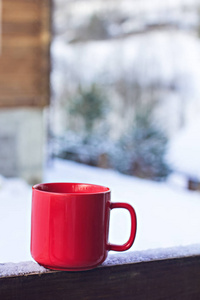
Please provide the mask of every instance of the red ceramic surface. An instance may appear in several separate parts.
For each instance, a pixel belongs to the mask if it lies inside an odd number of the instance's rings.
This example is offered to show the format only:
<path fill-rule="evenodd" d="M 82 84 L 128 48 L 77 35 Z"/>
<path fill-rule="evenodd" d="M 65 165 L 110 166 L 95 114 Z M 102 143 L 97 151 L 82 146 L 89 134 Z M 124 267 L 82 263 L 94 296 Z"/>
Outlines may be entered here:
<path fill-rule="evenodd" d="M 78 270 L 85 270 L 93 268 L 102 263 L 106 258 L 109 250 L 120 251 L 124 251 L 130 248 L 134 242 L 136 231 L 136 217 L 135 212 L 131 205 L 124 203 L 110 203 L 110 189 L 106 187 L 96 185 L 75 183 L 49 183 L 45 184 L 39 184 L 32 187 L 32 206 L 31 229 L 31 253 L 33 258 L 40 264 L 48 268 L 58 270 L 67 270 L 71 271 Z M 131 217 L 131 232 L 129 240 L 123 245 L 113 245 L 108 243 L 109 222 L 110 210 L 114 208 L 124 208 L 129 210 Z"/>

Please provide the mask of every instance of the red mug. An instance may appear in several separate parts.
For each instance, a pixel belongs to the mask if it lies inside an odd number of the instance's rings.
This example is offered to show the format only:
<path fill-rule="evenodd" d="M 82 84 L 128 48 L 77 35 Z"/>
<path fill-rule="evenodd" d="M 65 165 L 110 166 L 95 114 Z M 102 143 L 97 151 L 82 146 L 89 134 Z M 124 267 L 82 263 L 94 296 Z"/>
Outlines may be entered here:
<path fill-rule="evenodd" d="M 41 265 L 47 268 L 56 270 L 77 271 L 91 269 L 101 264 L 106 258 L 109 250 L 120 251 L 128 250 L 132 245 L 134 241 L 136 233 L 136 215 L 132 205 L 125 203 L 114 203 L 110 202 L 111 190 L 107 187 L 92 184 L 74 183 L 46 183 L 44 184 L 38 184 L 32 187 L 32 205 L 31 228 L 31 253 L 33 258 Z M 122 245 L 116 245 L 108 243 L 109 224 L 110 210 L 116 208 L 124 208 L 129 211 L 131 218 L 131 232 L 128 241 Z"/>

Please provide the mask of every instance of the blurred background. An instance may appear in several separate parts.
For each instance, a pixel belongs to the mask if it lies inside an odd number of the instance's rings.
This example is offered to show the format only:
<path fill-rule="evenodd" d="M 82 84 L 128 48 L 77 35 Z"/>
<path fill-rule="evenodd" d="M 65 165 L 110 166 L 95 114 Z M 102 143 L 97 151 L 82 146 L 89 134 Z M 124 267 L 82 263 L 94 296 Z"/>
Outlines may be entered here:
<path fill-rule="evenodd" d="M 187 183 L 192 180 L 198 190 L 199 166 L 199 156 L 200 100 L 200 2 L 196 0 L 157 1 L 121 0 L 81 0 L 71 1 L 61 0 L 47 1 L 18 1 L 2 1 L 2 50 L 0 61 L 0 173 L 5 176 L 20 176 L 32 184 L 42 180 L 44 164 L 49 163 L 56 157 L 104 168 L 110 168 L 129 175 L 156 180 L 165 180 L 173 171 L 186 178 Z M 16 4 L 19 14 L 12 12 Z"/>
<path fill-rule="evenodd" d="M 178 0 L 174 1 L 104 0 L 95 1 L 85 0 L 75 1 L 55 0 L 53 8 L 53 38 L 51 48 L 52 69 L 51 76 L 52 94 L 49 117 L 49 150 L 51 155 L 105 168 L 112 168 L 126 174 L 157 180 L 164 180 L 173 171 L 184 176 L 189 180 L 198 181 L 200 164 L 199 154 L 200 104 L 200 1 Z"/>
<path fill-rule="evenodd" d="M 78 181 L 103 184 L 112 188 L 114 201 L 127 201 L 135 207 L 138 219 L 138 231 L 134 249 L 139 250 L 199 243 L 200 139 L 200 0 L 175 0 L 171 1 L 143 0 L 0 0 L 1 12 L 0 26 L 1 38 L 0 67 L 0 239 L 0 262 L 30 260 L 31 185 L 43 181 Z M 129 237 L 129 218 L 121 213 L 112 213 L 116 220 L 111 222 L 111 240 L 120 244 Z M 184 221 L 190 219 L 189 224 Z"/>

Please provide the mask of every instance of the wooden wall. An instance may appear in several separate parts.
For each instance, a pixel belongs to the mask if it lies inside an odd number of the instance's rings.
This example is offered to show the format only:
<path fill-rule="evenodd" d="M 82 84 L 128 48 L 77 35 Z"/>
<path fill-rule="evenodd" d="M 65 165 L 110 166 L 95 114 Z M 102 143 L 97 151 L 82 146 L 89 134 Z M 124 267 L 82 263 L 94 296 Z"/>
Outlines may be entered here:
<path fill-rule="evenodd" d="M 2 4 L 2 29 L 0 63 L 0 107 L 13 107 L 24 106 L 43 107 L 49 103 L 49 97 L 50 93 L 49 88 L 50 59 L 49 54 L 51 19 L 50 17 L 51 7 L 51 0 L 1 0 Z"/>

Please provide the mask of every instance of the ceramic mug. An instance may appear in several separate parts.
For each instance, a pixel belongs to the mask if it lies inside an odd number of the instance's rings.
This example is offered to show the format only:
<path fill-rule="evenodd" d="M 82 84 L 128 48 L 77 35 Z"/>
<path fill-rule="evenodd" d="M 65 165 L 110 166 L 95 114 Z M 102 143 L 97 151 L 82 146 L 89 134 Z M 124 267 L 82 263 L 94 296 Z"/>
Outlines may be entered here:
<path fill-rule="evenodd" d="M 31 228 L 31 253 L 33 258 L 41 265 L 49 269 L 70 271 L 87 270 L 93 268 L 99 265 L 106 259 L 109 250 L 120 251 L 124 251 L 129 249 L 132 245 L 134 241 L 136 233 L 136 215 L 132 205 L 125 203 L 112 203 L 110 200 L 111 190 L 107 187 L 98 185 L 78 183 L 46 183 L 44 184 L 38 184 L 32 187 L 32 205 Z M 110 210 L 116 208 L 124 208 L 129 211 L 131 218 L 131 232 L 128 241 L 122 245 L 116 245 L 108 243 L 109 225 Z"/>

